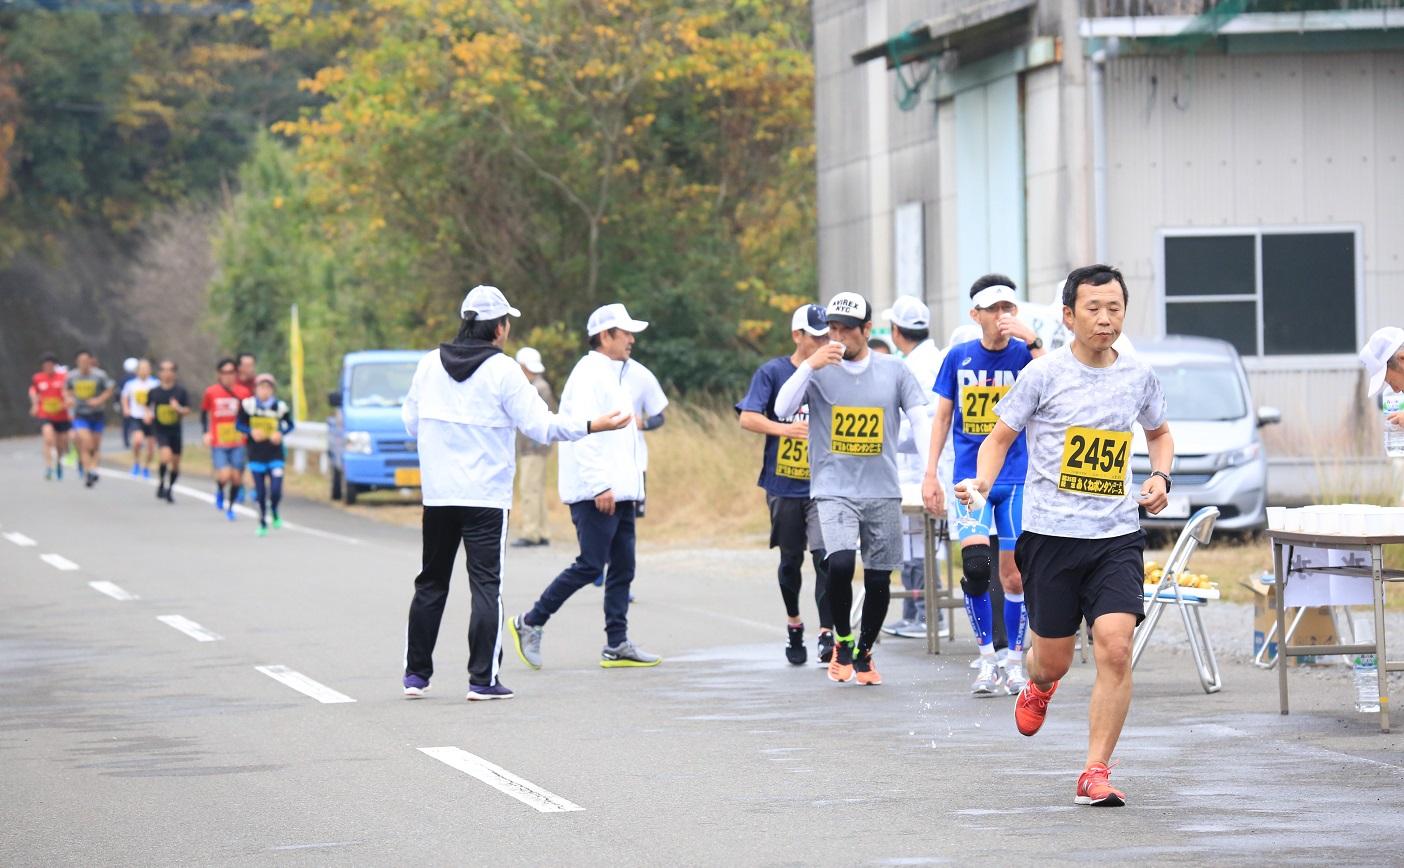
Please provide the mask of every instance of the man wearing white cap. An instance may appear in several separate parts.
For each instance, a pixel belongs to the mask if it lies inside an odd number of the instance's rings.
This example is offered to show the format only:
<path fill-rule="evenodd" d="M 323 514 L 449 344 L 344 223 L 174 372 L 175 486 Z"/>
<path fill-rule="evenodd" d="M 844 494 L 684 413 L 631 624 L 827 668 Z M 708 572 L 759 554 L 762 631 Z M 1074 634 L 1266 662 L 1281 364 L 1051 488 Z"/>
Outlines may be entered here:
<path fill-rule="evenodd" d="M 812 497 L 816 498 L 829 575 L 828 601 L 835 621 L 836 644 L 828 670 L 829 680 L 874 685 L 883 683 L 871 653 L 889 606 L 891 572 L 902 565 L 901 491 L 896 460 L 901 418 L 904 414 L 917 434 L 917 448 L 924 452 L 929 441 L 928 398 L 910 371 L 897 358 L 872 352 L 867 345 L 872 326 L 871 305 L 858 293 L 842 292 L 831 298 L 826 307 L 831 341 L 809 357 L 780 389 L 774 412 L 782 418 L 797 412 L 807 401 L 811 422 L 809 433 Z M 850 616 L 857 553 L 861 543 L 865 591 L 860 634 L 855 638 Z"/>
<path fill-rule="evenodd" d="M 810 496 L 809 430 L 807 405 L 794 414 L 781 417 L 774 410 L 780 388 L 810 356 L 828 343 L 829 328 L 823 308 L 807 303 L 793 313 L 791 334 L 795 348 L 793 354 L 770 359 L 755 372 L 746 395 L 735 406 L 742 429 L 766 436 L 758 485 L 765 491 L 771 522 L 770 547 L 780 549 L 779 584 L 787 618 L 786 660 L 793 665 L 803 665 L 807 659 L 799 601 L 805 552 L 811 552 L 815 573 L 815 599 L 819 621 L 817 652 L 820 664 L 828 665 L 833 651 L 833 618 L 827 602 L 827 572 L 817 504 Z"/>
<path fill-rule="evenodd" d="M 911 296 L 901 296 L 882 315 L 892 326 L 892 340 L 903 355 L 903 361 L 916 378 L 924 392 L 930 393 L 945 354 L 930 338 L 930 310 L 925 303 Z M 925 560 L 920 519 L 903 515 L 903 561 L 901 579 L 904 587 L 917 595 L 903 601 L 902 619 L 884 626 L 884 633 L 909 638 L 926 637 L 925 572 Z M 903 486 L 920 486 L 926 469 L 917 452 L 909 425 L 904 425 L 899 459 L 899 478 Z M 942 454 L 941 466 L 949 471 L 951 462 L 948 447 Z M 949 472 L 943 477 L 949 479 Z"/>
<path fill-rule="evenodd" d="M 425 355 L 419 362 L 401 412 L 407 432 L 417 439 L 424 508 L 422 528 L 423 558 L 409 615 L 403 683 L 405 696 L 417 699 L 428 689 L 433 670 L 432 658 L 458 547 L 464 546 L 472 595 L 469 631 L 469 700 L 506 699 L 514 694 L 499 681 L 504 617 L 500 589 L 515 466 L 513 431 L 520 431 L 540 443 L 585 438 L 587 434 L 619 430 L 631 422 L 626 410 L 589 415 L 552 414 L 543 399 L 502 347 L 511 331 L 509 318 L 521 315 L 495 286 L 478 286 L 470 291 L 460 307 L 462 322 L 456 339 Z"/>
<path fill-rule="evenodd" d="M 1021 432 L 1014 441 L 1000 476 L 980 511 L 957 511 L 955 530 L 962 548 L 963 589 L 966 608 L 979 650 L 979 667 L 971 689 L 973 696 L 1016 695 L 1023 685 L 1022 655 L 1026 628 L 1022 583 L 1014 557 L 1014 547 L 1022 528 L 1024 483 L 1027 464 L 1025 437 Z M 1042 355 L 1042 345 L 1033 329 L 1017 319 L 1018 301 L 1013 280 L 1001 274 L 988 274 L 974 281 L 970 290 L 972 319 L 981 329 L 981 338 L 950 347 L 933 386 L 937 396 L 931 448 L 939 455 L 954 427 L 955 479 L 974 478 L 979 448 L 996 422 L 995 407 L 1036 355 Z M 997 577 L 1004 593 L 1003 625 L 1008 644 L 1003 668 L 996 659 L 996 621 L 990 586 Z M 930 466 L 922 487 L 927 507 L 937 514 L 945 514 L 945 488 L 937 467 Z"/>
<path fill-rule="evenodd" d="M 551 444 L 541 444 L 518 432 L 517 438 L 519 510 L 521 518 L 518 538 L 511 544 L 515 547 L 527 547 L 550 544 L 546 533 L 546 508 L 545 493 L 548 464 L 552 449 Z M 551 411 L 555 411 L 556 403 L 549 383 L 544 376 L 545 367 L 539 351 L 532 347 L 522 347 L 514 357 L 524 374 Z"/>
<path fill-rule="evenodd" d="M 530 609 L 512 619 L 510 626 L 519 656 L 533 670 L 542 667 L 541 640 L 545 624 L 577 590 L 596 581 L 608 564 L 604 593 L 606 643 L 601 653 L 600 665 L 605 668 L 656 666 L 662 658 L 643 651 L 628 638 L 629 589 L 634 576 L 636 504 L 644 498 L 644 479 L 639 455 L 637 426 L 632 415 L 636 400 L 624 381 L 623 365 L 630 357 L 636 334 L 649 324 L 632 318 L 621 303 L 604 305 L 590 315 L 587 325 L 591 351 L 578 362 L 564 385 L 561 405 L 563 414 L 627 414 L 627 423 L 618 430 L 579 442 L 562 444 L 559 460 L 559 490 L 562 501 L 569 505 L 580 548 L 579 557 L 553 580 Z"/>

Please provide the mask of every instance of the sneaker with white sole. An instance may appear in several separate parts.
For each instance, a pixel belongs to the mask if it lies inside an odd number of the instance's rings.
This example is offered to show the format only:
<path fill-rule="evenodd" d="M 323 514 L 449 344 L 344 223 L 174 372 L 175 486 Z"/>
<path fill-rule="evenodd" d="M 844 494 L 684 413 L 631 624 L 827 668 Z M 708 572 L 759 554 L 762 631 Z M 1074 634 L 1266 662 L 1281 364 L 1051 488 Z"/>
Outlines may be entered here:
<path fill-rule="evenodd" d="M 1007 663 L 1004 667 L 1004 688 L 1009 695 L 1017 695 L 1023 688 L 1027 682 L 1027 678 L 1021 663 Z"/>
<path fill-rule="evenodd" d="M 995 660 L 991 659 L 983 659 L 971 687 L 971 694 L 976 697 L 988 697 L 993 696 L 1002 689 L 1002 672 Z"/>
<path fill-rule="evenodd" d="M 881 629 L 883 633 L 894 636 L 902 636 L 901 631 L 909 626 L 911 622 L 906 619 L 900 619 L 884 625 Z"/>
<path fill-rule="evenodd" d="M 404 696 L 411 699 L 417 699 L 423 697 L 430 687 L 430 682 L 420 676 L 413 674 L 408 674 L 403 677 L 402 683 Z"/>
<path fill-rule="evenodd" d="M 469 701 L 503 700 L 513 698 L 514 692 L 499 682 L 492 685 L 470 685 L 466 698 Z"/>
<path fill-rule="evenodd" d="M 922 639 L 927 637 L 928 631 L 927 622 L 918 620 L 912 620 L 897 628 L 896 637 L 905 638 Z"/>
<path fill-rule="evenodd" d="M 627 639 L 617 645 L 603 647 L 601 654 L 600 667 L 605 668 L 617 668 L 650 667 L 655 666 L 662 662 L 662 658 L 657 655 L 650 654 L 642 650 L 631 641 Z"/>

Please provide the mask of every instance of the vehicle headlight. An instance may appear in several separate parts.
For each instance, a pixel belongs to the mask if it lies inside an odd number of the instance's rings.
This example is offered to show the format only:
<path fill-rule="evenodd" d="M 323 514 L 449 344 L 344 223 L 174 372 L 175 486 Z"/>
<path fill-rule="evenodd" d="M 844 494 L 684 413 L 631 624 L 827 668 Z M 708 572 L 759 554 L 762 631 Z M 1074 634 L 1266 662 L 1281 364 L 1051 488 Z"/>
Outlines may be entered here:
<path fill-rule="evenodd" d="M 355 454 L 371 454 L 373 450 L 373 442 L 370 433 L 365 431 L 348 431 L 345 436 L 345 452 Z"/>
<path fill-rule="evenodd" d="M 1216 469 L 1221 469 L 1239 466 L 1249 463 L 1258 458 L 1261 453 L 1261 444 L 1253 443 L 1242 448 L 1221 453 L 1217 457 L 1215 464 Z"/>

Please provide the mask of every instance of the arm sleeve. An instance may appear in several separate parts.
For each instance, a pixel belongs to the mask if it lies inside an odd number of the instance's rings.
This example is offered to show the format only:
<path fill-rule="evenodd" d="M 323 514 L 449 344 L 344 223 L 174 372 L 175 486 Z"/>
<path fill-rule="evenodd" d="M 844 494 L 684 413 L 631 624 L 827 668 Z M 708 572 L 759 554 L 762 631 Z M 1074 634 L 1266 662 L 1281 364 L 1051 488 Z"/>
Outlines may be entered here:
<path fill-rule="evenodd" d="M 1024 370 L 1008 393 L 995 405 L 994 412 L 1005 424 L 1016 432 L 1024 430 L 1037 408 L 1041 397 L 1042 375 L 1043 365 L 1032 365 Z"/>
<path fill-rule="evenodd" d="M 246 435 L 251 435 L 251 428 L 249 416 L 243 402 L 240 400 L 236 421 L 236 429 Z"/>
<path fill-rule="evenodd" d="M 202 399 L 200 420 L 202 431 L 208 434 L 209 430 L 209 423 L 210 419 L 209 414 L 211 401 L 209 393 L 207 390 Z"/>
<path fill-rule="evenodd" d="M 781 387 L 776 397 L 774 412 L 778 418 L 788 418 L 794 415 L 803 405 L 808 386 L 814 372 L 807 362 L 798 366 L 795 372 Z"/>
<path fill-rule="evenodd" d="M 586 436 L 587 417 L 576 418 L 553 413 L 538 391 L 518 370 L 506 373 L 504 385 L 504 408 L 516 428 L 532 440 L 544 444 L 563 440 L 574 441 Z"/>
<path fill-rule="evenodd" d="M 295 423 L 290 408 L 284 405 L 282 414 L 279 421 L 279 427 L 281 432 L 285 435 L 293 431 L 295 427 Z"/>
<path fill-rule="evenodd" d="M 401 412 L 402 422 L 407 433 L 412 437 L 418 438 L 419 419 L 418 400 L 425 363 L 430 358 L 436 358 L 438 353 L 431 353 L 421 360 L 414 374 L 407 394 L 402 405 Z"/>
<path fill-rule="evenodd" d="M 1146 431 L 1157 429 L 1166 422 L 1167 414 L 1167 408 L 1162 385 L 1157 375 L 1152 371 L 1147 371 L 1147 381 L 1144 401 L 1139 409 L 1138 421 Z"/>

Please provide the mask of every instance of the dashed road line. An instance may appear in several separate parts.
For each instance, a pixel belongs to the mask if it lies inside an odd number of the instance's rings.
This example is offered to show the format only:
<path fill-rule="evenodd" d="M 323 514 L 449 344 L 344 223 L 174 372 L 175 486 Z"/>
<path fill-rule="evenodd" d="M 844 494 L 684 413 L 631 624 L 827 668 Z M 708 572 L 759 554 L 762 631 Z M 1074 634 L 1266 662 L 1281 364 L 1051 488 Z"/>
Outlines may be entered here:
<path fill-rule="evenodd" d="M 221 641 L 224 637 L 181 615 L 164 615 L 157 616 L 157 620 L 201 642 Z"/>
<path fill-rule="evenodd" d="M 583 807 L 543 789 L 476 755 L 457 747 L 419 747 L 421 752 L 494 788 L 543 813 L 583 811 Z"/>
<path fill-rule="evenodd" d="M 79 565 L 61 555 L 54 553 L 46 553 L 39 556 L 41 560 L 59 570 L 64 571 L 75 571 L 80 569 Z"/>
<path fill-rule="evenodd" d="M 0 535 L 1 537 L 14 544 L 21 547 L 32 547 L 38 545 L 35 540 L 19 532 L 7 532 Z"/>
<path fill-rule="evenodd" d="M 258 671 L 289 687 L 322 703 L 350 703 L 356 700 L 283 665 L 263 665 L 253 667 Z"/>
<path fill-rule="evenodd" d="M 114 583 L 107 581 L 89 581 L 89 586 L 95 590 L 119 601 L 131 601 L 140 599 L 138 596 L 127 591 Z"/>

